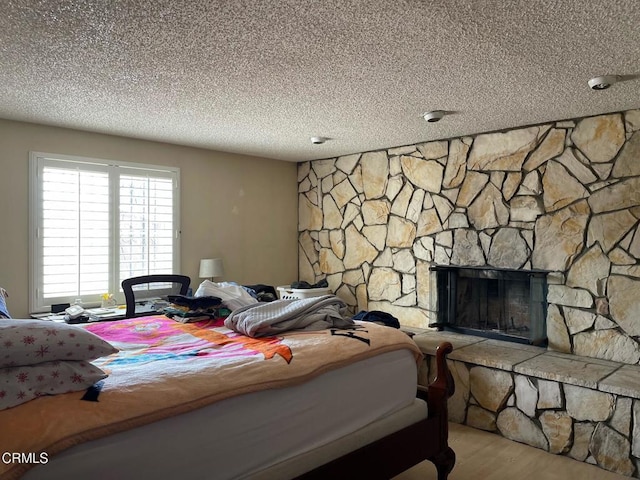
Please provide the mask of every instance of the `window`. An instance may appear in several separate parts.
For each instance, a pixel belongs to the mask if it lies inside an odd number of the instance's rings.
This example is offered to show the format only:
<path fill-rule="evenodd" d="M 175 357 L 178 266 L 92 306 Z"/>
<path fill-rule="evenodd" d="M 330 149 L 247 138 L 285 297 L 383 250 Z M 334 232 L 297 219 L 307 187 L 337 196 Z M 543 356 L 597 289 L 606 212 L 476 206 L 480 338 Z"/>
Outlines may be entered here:
<path fill-rule="evenodd" d="M 53 303 L 72 303 L 79 298 L 86 305 L 99 304 L 103 293 L 120 293 L 122 279 L 145 274 L 179 272 L 179 169 L 31 152 L 30 158 L 31 197 L 30 212 L 31 244 L 30 308 L 32 312 L 48 310 Z"/>

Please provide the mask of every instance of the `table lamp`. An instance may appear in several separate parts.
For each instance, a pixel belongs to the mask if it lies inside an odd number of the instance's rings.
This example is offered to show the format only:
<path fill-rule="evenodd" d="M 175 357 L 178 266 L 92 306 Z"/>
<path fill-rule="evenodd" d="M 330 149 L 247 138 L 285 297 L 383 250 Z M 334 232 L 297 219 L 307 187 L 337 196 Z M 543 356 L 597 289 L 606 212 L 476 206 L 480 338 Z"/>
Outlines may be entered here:
<path fill-rule="evenodd" d="M 207 278 L 212 281 L 214 277 L 219 277 L 224 275 L 224 271 L 223 262 L 221 258 L 215 258 L 211 259 L 201 259 L 200 263 L 199 278 Z"/>

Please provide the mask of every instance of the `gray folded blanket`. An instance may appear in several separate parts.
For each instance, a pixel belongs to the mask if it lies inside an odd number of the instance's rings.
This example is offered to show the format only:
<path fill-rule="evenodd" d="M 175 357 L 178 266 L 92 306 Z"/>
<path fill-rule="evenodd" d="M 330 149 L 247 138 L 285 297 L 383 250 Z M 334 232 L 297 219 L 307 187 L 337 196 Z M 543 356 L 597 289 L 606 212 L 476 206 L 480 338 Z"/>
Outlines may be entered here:
<path fill-rule="evenodd" d="M 261 337 L 275 335 L 290 330 L 320 330 L 330 328 L 353 328 L 355 324 L 353 319 L 344 317 L 347 306 L 341 299 L 334 295 L 324 295 L 324 296 L 301 299 L 279 300 L 267 303 L 260 303 L 248 305 L 235 310 L 226 318 L 224 323 L 226 327 L 242 334 L 252 337 Z"/>

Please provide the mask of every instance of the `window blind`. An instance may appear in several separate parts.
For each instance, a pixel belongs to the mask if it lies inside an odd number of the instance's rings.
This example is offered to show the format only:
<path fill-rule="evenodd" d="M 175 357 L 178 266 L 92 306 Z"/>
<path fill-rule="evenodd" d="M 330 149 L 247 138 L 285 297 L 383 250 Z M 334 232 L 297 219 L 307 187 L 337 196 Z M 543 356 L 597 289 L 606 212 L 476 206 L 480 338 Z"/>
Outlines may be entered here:
<path fill-rule="evenodd" d="M 75 297 L 91 294 L 97 294 L 109 291 L 109 173 L 49 166 L 44 166 L 42 173 L 42 227 L 39 232 L 42 245 L 42 298 Z"/>
<path fill-rule="evenodd" d="M 54 303 L 73 302 L 79 298 L 87 305 L 99 303 L 102 293 L 120 294 L 122 279 L 154 273 L 173 273 L 179 271 L 178 243 L 179 221 L 178 211 L 179 185 L 179 169 L 172 168 L 32 153 L 32 190 L 30 210 L 33 233 L 30 307 L 32 312 L 46 310 Z"/>
<path fill-rule="evenodd" d="M 160 178 L 149 175 L 121 175 L 120 180 L 119 225 L 120 282 L 127 278 L 155 273 L 173 273 L 173 245 L 174 241 L 173 208 L 173 181 L 169 178 Z"/>

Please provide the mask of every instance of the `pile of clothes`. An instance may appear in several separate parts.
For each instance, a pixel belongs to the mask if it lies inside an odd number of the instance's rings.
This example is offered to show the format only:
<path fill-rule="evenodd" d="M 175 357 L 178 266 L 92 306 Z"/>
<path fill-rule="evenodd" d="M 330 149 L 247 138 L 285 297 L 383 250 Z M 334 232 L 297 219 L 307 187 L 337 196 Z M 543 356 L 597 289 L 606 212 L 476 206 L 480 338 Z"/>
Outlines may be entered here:
<path fill-rule="evenodd" d="M 247 305 L 233 311 L 225 320 L 224 325 L 228 328 L 244 335 L 255 338 L 275 335 L 292 330 L 303 330 L 312 331 L 328 329 L 352 329 L 356 326 L 353 320 L 345 316 L 347 312 L 347 306 L 341 299 L 334 295 L 326 295 L 302 299 L 286 299 L 270 302 L 263 302 Z"/>
<path fill-rule="evenodd" d="M 4 288 L 0 287 L 0 318 L 11 319 L 6 303 L 6 299 L 9 296 L 7 292 Z"/>
<path fill-rule="evenodd" d="M 197 298 L 214 297 L 218 297 L 226 307 L 232 311 L 247 305 L 258 303 L 258 299 L 251 294 L 250 290 L 233 282 L 224 282 L 218 283 L 207 280 L 203 280 L 193 296 Z"/>
<path fill-rule="evenodd" d="M 290 283 L 290 288 L 295 289 L 307 289 L 324 288 L 328 288 L 328 281 L 325 279 L 323 279 L 318 282 L 314 284 L 310 284 L 309 282 L 303 281 L 295 281 Z"/>
<path fill-rule="evenodd" d="M 163 309 L 166 316 L 182 323 L 186 323 L 225 317 L 229 315 L 231 311 L 222 305 L 222 299 L 218 297 L 214 296 L 191 297 L 182 295 L 169 295 L 167 298 L 171 304 Z"/>

